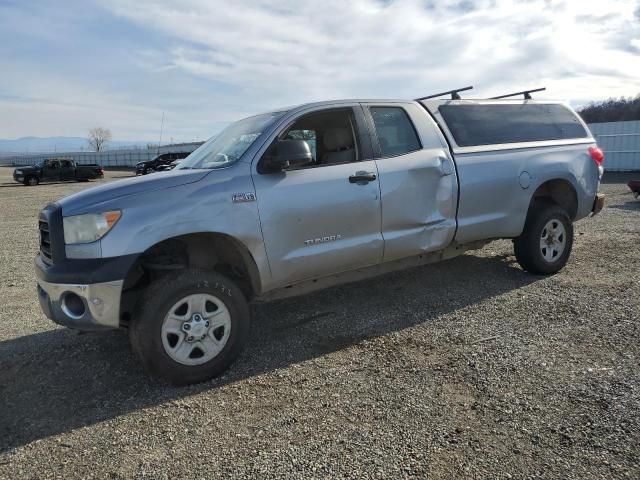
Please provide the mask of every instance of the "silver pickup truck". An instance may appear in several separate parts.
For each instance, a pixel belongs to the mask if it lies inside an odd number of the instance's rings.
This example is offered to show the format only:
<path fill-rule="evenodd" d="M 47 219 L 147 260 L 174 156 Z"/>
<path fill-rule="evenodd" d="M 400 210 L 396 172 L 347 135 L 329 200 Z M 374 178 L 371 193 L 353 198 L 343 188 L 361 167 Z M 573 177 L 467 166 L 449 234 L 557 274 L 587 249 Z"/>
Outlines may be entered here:
<path fill-rule="evenodd" d="M 171 172 L 116 181 L 79 192 L 46 206 L 39 217 L 40 251 L 35 261 L 40 304 L 45 314 L 59 324 L 75 329 L 127 328 L 132 346 L 148 369 L 176 384 L 194 383 L 219 375 L 235 360 L 247 338 L 250 324 L 249 302 L 294 295 L 394 270 L 451 258 L 495 239 L 513 239 L 515 255 L 522 268 L 532 274 L 551 274 L 560 270 L 569 258 L 573 241 L 573 222 L 601 211 L 605 197 L 598 193 L 603 157 L 585 123 L 564 103 L 514 100 L 355 100 L 314 103 L 258 115 L 237 121 L 201 146 Z"/>

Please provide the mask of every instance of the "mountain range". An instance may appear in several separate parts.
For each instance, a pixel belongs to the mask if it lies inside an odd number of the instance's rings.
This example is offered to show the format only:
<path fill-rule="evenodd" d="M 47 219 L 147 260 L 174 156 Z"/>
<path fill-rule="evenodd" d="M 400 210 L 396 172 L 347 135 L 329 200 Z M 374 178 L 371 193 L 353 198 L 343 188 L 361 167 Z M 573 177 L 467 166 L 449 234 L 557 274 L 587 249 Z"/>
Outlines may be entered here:
<path fill-rule="evenodd" d="M 63 152 L 88 150 L 89 146 L 86 138 L 80 137 L 68 137 L 64 136 L 54 137 L 35 137 L 32 136 L 15 139 L 0 139 L 0 154 L 18 154 L 48 152 L 52 152 L 56 151 Z M 113 140 L 108 142 L 107 148 L 112 149 L 128 147 L 140 147 L 144 148 L 150 142 L 142 141 L 123 141 Z"/>

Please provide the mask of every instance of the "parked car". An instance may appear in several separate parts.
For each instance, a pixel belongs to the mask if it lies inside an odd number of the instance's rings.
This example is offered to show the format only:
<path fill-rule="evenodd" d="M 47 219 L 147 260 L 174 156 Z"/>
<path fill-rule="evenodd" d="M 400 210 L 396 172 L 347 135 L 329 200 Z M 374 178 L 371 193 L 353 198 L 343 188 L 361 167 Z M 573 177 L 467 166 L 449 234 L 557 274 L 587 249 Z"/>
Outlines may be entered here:
<path fill-rule="evenodd" d="M 175 160 L 169 164 L 158 167 L 156 171 L 168 171 L 173 169 L 177 167 L 183 160 L 184 159 L 178 159 L 180 160 Z"/>
<path fill-rule="evenodd" d="M 631 180 L 628 182 L 628 186 L 632 192 L 635 198 L 638 199 L 640 196 L 640 180 Z"/>
<path fill-rule="evenodd" d="M 25 166 L 16 168 L 13 173 L 13 177 L 16 182 L 31 186 L 35 186 L 42 182 L 51 181 L 87 181 L 92 179 L 103 178 L 104 174 L 103 168 L 96 164 L 78 165 L 74 160 L 66 159 L 47 159 L 41 163 L 31 166 Z"/>
<path fill-rule="evenodd" d="M 451 258 L 496 239 L 512 239 L 517 260 L 524 270 L 537 275 L 554 274 L 568 262 L 574 238 L 573 223 L 601 211 L 605 195 L 598 193 L 603 157 L 586 125 L 566 103 L 525 100 L 443 100 L 415 101 L 363 100 L 314 103 L 254 116 L 238 121 L 200 147 L 172 171 L 114 182 L 73 194 L 47 206 L 40 214 L 41 250 L 35 261 L 40 304 L 49 319 L 73 329 L 128 328 L 131 345 L 149 370 L 177 384 L 197 383 L 223 373 L 238 355 L 249 333 L 249 303 L 295 295 L 383 273 Z"/>
<path fill-rule="evenodd" d="M 162 171 L 167 166 L 176 160 L 183 159 L 187 157 L 191 152 L 179 152 L 177 153 L 166 153 L 159 155 L 152 160 L 140 162 L 136 164 L 136 175 L 144 175 L 158 171 Z"/>

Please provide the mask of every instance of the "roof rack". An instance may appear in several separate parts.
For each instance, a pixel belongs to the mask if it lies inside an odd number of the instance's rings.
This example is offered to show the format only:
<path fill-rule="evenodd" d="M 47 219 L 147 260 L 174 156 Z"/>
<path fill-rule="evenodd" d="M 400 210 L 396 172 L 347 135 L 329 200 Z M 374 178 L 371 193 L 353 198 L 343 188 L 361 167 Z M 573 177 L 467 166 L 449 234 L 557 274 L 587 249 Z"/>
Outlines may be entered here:
<path fill-rule="evenodd" d="M 522 95 L 524 96 L 524 99 L 532 99 L 531 94 L 531 93 L 538 92 L 546 90 L 545 86 L 544 88 L 540 88 L 522 91 L 504 95 L 499 96 L 491 97 L 491 99 L 499 99 Z"/>
<path fill-rule="evenodd" d="M 473 89 L 473 86 L 464 87 L 456 89 L 435 94 L 415 99 L 417 101 L 419 101 L 439 97 L 445 95 L 451 95 L 451 100 L 457 100 L 461 99 L 459 92 L 465 91 Z"/>

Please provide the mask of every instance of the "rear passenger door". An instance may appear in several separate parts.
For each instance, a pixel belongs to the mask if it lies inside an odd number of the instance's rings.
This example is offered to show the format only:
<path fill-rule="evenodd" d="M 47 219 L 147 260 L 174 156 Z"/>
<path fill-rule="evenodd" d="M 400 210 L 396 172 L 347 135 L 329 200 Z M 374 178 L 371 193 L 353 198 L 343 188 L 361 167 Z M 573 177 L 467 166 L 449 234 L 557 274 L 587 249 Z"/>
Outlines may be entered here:
<path fill-rule="evenodd" d="M 456 227 L 457 184 L 455 169 L 447 144 L 434 122 L 421 107 L 413 103 L 364 104 L 373 140 L 376 162 L 380 180 L 382 232 L 385 244 L 384 261 L 394 260 L 445 248 L 453 239 Z"/>

